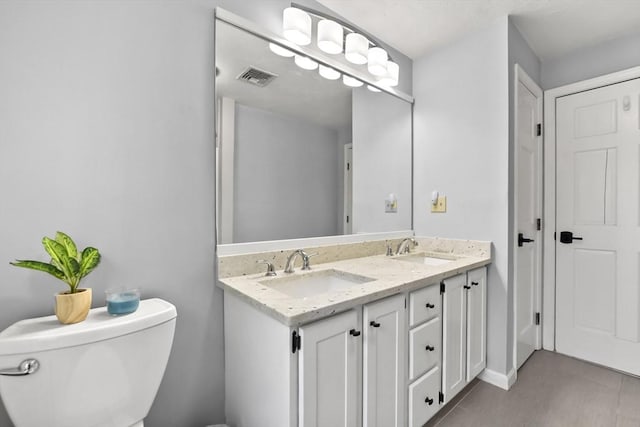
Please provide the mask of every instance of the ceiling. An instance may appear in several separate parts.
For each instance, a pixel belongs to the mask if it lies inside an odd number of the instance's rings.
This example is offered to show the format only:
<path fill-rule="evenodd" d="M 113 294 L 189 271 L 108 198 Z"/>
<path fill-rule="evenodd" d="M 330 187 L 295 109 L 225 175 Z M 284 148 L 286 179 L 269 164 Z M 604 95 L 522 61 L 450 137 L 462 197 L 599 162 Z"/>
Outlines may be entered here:
<path fill-rule="evenodd" d="M 576 50 L 617 38 L 640 32 L 640 0 L 317 0 L 348 20 L 392 46 L 412 59 L 416 59 L 438 48 L 486 26 L 501 16 L 512 15 L 513 21 L 536 54 L 543 61 L 555 58 Z"/>
<path fill-rule="evenodd" d="M 219 72 L 216 78 L 216 88 L 217 96 L 233 98 L 238 103 L 287 116 L 293 117 L 322 126 L 337 130 L 351 125 L 351 98 L 352 90 L 339 81 L 330 81 L 320 76 L 317 71 L 309 71 L 303 70 L 295 65 L 292 58 L 284 58 L 271 52 L 266 41 L 249 33 L 219 21 L 216 26 L 216 67 Z M 250 67 L 277 75 L 275 79 L 265 87 L 259 87 L 236 78 Z"/>

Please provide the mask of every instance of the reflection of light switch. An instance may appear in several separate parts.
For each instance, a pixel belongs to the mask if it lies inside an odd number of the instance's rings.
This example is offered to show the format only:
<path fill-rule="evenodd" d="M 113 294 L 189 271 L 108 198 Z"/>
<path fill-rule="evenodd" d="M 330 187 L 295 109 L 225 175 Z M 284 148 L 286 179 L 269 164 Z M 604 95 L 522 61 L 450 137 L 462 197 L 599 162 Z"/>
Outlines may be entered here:
<path fill-rule="evenodd" d="M 446 196 L 438 196 L 436 204 L 431 204 L 431 212 L 436 213 L 442 213 L 446 212 Z"/>
<path fill-rule="evenodd" d="M 387 198 L 385 201 L 385 212 L 388 213 L 397 213 L 397 201 L 396 197 L 392 192 Z"/>

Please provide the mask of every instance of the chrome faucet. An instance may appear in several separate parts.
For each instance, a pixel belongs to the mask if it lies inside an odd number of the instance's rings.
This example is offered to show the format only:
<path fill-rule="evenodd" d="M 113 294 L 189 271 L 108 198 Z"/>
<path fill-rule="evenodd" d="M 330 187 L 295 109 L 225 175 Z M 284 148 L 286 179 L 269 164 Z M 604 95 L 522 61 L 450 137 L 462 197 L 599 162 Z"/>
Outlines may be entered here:
<path fill-rule="evenodd" d="M 305 266 L 309 269 L 309 259 L 308 261 L 309 256 L 302 249 L 298 249 L 291 253 L 288 257 L 285 266 L 284 273 L 294 273 L 294 267 L 295 259 L 299 254 L 302 258 L 303 262 L 303 270 Z"/>
<path fill-rule="evenodd" d="M 398 246 L 396 251 L 396 255 L 405 254 L 410 252 L 410 248 L 409 243 L 412 243 L 414 247 L 419 245 L 418 244 L 414 238 L 406 238 L 402 240 Z"/>

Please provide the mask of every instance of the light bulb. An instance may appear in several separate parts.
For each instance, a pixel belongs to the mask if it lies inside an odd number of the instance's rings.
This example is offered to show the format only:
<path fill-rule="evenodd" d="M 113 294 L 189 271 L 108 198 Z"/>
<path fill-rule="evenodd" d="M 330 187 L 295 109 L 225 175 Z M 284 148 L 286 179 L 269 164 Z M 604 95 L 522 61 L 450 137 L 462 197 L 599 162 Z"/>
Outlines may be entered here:
<path fill-rule="evenodd" d="M 359 87 L 363 85 L 363 82 L 347 75 L 343 75 L 343 82 L 346 86 L 353 87 Z"/>
<path fill-rule="evenodd" d="M 341 74 L 341 73 L 334 69 L 323 65 L 319 65 L 319 74 L 323 77 L 329 80 L 336 80 L 340 78 Z"/>
<path fill-rule="evenodd" d="M 380 84 L 385 86 L 392 87 L 397 86 L 399 81 L 399 65 L 391 61 L 387 61 L 387 72 L 379 81 Z"/>
<path fill-rule="evenodd" d="M 293 7 L 289 7 L 283 10 L 283 34 L 286 39 L 301 46 L 308 45 L 311 41 L 311 29 L 312 23 L 311 18 L 305 11 Z"/>
<path fill-rule="evenodd" d="M 339 24 L 333 21 L 326 19 L 318 21 L 317 30 L 317 46 L 323 51 L 330 54 L 337 54 L 342 52 L 343 48 L 343 27 Z"/>
<path fill-rule="evenodd" d="M 368 50 L 368 69 L 370 73 L 374 75 L 379 77 L 384 76 L 387 72 L 387 65 L 388 57 L 387 52 L 383 49 L 379 47 L 373 47 Z"/>
<path fill-rule="evenodd" d="M 280 56 L 285 57 L 293 57 L 294 53 L 289 50 L 278 45 L 274 43 L 269 43 L 269 47 L 272 52 Z"/>
<path fill-rule="evenodd" d="M 367 59 L 369 43 L 367 39 L 363 36 L 357 33 L 351 33 L 346 36 L 345 49 L 345 57 L 349 62 L 360 65 L 367 63 Z"/>
<path fill-rule="evenodd" d="M 318 63 L 315 61 L 305 56 L 297 55 L 295 55 L 295 59 L 294 60 L 295 64 L 299 66 L 301 68 L 307 70 L 314 70 L 318 67 Z"/>

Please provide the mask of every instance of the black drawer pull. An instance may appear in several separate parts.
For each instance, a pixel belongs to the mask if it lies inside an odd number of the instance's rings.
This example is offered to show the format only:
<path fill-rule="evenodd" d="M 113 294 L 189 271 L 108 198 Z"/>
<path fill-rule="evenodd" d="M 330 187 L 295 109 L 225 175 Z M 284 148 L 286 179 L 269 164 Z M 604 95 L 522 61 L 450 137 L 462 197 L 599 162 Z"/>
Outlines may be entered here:
<path fill-rule="evenodd" d="M 433 399 L 432 399 L 428 397 L 425 399 L 425 403 L 426 403 L 431 406 L 433 403 L 434 402 Z"/>
<path fill-rule="evenodd" d="M 426 350 L 431 352 L 434 351 L 435 348 L 432 346 L 427 345 L 426 348 Z"/>
<path fill-rule="evenodd" d="M 430 303 L 427 303 L 426 306 L 426 308 L 432 309 L 435 308 L 435 305 Z"/>
<path fill-rule="evenodd" d="M 373 321 L 371 321 L 370 324 L 370 326 L 377 328 L 380 327 L 380 323 Z"/>
<path fill-rule="evenodd" d="M 473 282 L 472 280 L 471 285 L 474 286 L 478 286 L 479 284 L 479 282 Z"/>
<path fill-rule="evenodd" d="M 353 336 L 356 337 L 360 336 L 361 332 L 354 329 L 352 329 L 348 332 Z"/>
<path fill-rule="evenodd" d="M 469 290 L 467 289 L 471 289 L 471 286 L 467 285 L 464 285 L 463 288 Z"/>

